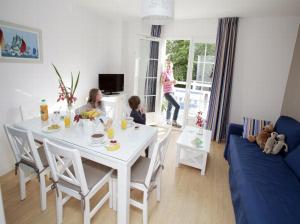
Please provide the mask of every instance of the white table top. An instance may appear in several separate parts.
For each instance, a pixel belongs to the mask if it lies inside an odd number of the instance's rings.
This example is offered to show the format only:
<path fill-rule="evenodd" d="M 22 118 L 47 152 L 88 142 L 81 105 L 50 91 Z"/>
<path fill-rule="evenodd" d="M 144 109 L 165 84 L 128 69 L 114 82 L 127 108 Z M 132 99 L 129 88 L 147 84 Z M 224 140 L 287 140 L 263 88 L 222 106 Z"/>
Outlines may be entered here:
<path fill-rule="evenodd" d="M 205 151 L 205 152 L 209 153 L 210 149 L 211 141 L 211 131 L 207 130 L 203 130 L 203 134 L 202 135 L 196 134 L 199 132 L 199 128 L 189 126 L 185 126 L 180 136 L 177 141 L 177 144 L 181 146 L 189 148 L 195 150 Z M 200 138 L 203 142 L 202 146 L 200 147 L 196 147 L 196 145 L 191 142 L 197 137 Z"/>
<path fill-rule="evenodd" d="M 141 147 L 145 147 L 150 140 L 157 134 L 157 129 L 150 126 L 140 125 L 138 129 L 131 127 L 124 130 L 121 129 L 119 124 L 115 124 L 114 131 L 115 129 L 115 138 L 120 144 L 120 149 L 116 151 L 108 151 L 105 146 L 93 146 L 90 142 L 90 135 L 84 132 L 84 130 L 82 126 L 78 124 L 71 126 L 71 128 L 64 128 L 63 123 L 61 125 L 61 130 L 51 133 L 47 133 L 42 130 L 42 128 L 49 125 L 49 123 L 42 122 L 39 117 L 34 119 L 26 120 L 15 124 L 16 127 L 32 131 L 34 135 L 40 136 L 42 138 L 46 138 L 53 139 L 62 140 L 80 147 L 97 154 L 112 157 L 119 160 L 126 162 L 130 161 L 134 157 L 136 156 L 137 152 L 141 150 Z M 108 142 L 107 136 L 105 141 Z"/>

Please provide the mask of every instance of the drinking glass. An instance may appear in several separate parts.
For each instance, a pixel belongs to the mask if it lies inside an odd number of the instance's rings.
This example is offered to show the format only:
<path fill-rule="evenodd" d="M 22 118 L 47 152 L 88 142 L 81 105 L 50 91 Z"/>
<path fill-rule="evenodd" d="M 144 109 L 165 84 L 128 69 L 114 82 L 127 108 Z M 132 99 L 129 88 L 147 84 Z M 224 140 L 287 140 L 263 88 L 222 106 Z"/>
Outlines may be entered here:
<path fill-rule="evenodd" d="M 127 121 L 124 117 L 121 121 L 121 127 L 123 130 L 127 128 Z"/>
<path fill-rule="evenodd" d="M 54 111 L 52 118 L 52 123 L 55 124 L 59 124 L 60 118 L 60 112 L 58 111 Z"/>
<path fill-rule="evenodd" d="M 114 130 L 111 126 L 109 129 L 108 127 L 107 134 L 107 135 L 109 139 L 113 139 L 114 137 Z"/>

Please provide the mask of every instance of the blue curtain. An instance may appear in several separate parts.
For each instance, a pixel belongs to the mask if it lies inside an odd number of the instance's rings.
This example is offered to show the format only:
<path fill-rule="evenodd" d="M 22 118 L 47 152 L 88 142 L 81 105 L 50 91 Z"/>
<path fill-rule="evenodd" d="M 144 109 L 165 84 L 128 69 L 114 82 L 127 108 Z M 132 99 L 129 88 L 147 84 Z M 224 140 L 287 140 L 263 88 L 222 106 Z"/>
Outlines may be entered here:
<path fill-rule="evenodd" d="M 209 106 L 207 124 L 208 129 L 212 130 L 212 140 L 216 140 L 218 142 L 226 138 L 227 133 L 227 128 L 229 119 L 230 99 L 232 79 L 235 53 L 236 41 L 238 26 L 238 18 L 234 17 L 235 18 L 220 18 L 218 21 L 218 29 L 216 43 L 216 57 L 215 66 L 213 74 L 213 78 L 210 101 Z"/>
<path fill-rule="evenodd" d="M 147 71 L 147 76 L 149 77 L 153 77 L 153 79 L 146 79 L 145 86 L 144 94 L 147 95 L 156 95 L 157 76 L 158 64 L 158 60 L 150 60 L 153 59 L 158 59 L 159 53 L 159 42 L 157 41 L 151 41 L 150 44 L 150 52 L 149 59 L 150 57 L 149 65 Z M 147 110 L 147 112 L 155 112 L 155 96 L 146 96 L 145 98 L 145 102 Z M 151 30 L 151 36 L 156 37 L 160 37 L 161 33 L 161 25 L 152 25 Z"/>

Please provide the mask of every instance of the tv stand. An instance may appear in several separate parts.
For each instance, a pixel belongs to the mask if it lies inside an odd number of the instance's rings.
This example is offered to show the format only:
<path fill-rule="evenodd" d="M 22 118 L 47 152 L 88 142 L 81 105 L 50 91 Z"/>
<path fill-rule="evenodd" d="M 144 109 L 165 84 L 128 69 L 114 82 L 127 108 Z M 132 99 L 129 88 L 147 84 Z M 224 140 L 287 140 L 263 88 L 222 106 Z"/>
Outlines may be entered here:
<path fill-rule="evenodd" d="M 123 113 L 126 112 L 127 106 L 127 96 L 126 94 L 121 92 L 121 93 L 114 95 L 103 95 L 102 100 L 106 113 L 106 116 L 115 120 L 121 119 Z"/>

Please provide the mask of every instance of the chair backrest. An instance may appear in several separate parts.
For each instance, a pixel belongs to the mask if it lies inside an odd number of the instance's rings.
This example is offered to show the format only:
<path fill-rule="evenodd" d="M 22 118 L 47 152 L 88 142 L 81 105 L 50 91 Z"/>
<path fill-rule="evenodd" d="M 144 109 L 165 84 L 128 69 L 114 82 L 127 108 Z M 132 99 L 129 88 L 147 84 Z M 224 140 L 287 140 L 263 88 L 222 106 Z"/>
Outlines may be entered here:
<path fill-rule="evenodd" d="M 19 109 L 21 120 L 26 120 L 34 118 L 39 116 L 40 114 L 40 110 L 39 112 L 40 105 L 38 103 L 34 102 L 35 103 L 29 103 L 22 105 L 19 106 Z"/>
<path fill-rule="evenodd" d="M 64 143 L 52 142 L 47 139 L 44 139 L 44 145 L 47 157 L 53 178 L 54 181 L 57 182 L 65 187 L 69 186 L 62 183 L 66 183 L 70 184 L 76 188 L 78 188 L 80 192 L 84 195 L 88 193 L 88 188 L 85 176 L 81 159 L 80 153 L 70 145 Z"/>
<path fill-rule="evenodd" d="M 33 166 L 36 166 L 40 171 L 44 168 L 41 161 L 39 154 L 37 150 L 37 146 L 35 145 L 33 136 L 31 132 L 13 127 L 9 125 L 4 125 L 5 132 L 7 136 L 9 142 L 14 154 L 17 163 L 21 161 L 22 160 Z"/>
<path fill-rule="evenodd" d="M 171 126 L 157 126 L 158 128 L 158 142 L 161 142 L 161 146 L 159 152 L 160 159 L 161 161 L 161 165 L 164 165 L 165 158 L 166 154 L 170 139 L 170 134 L 172 129 Z"/>
<path fill-rule="evenodd" d="M 166 134 L 155 143 L 153 151 L 151 157 L 151 159 L 148 171 L 146 176 L 145 183 L 146 186 L 149 187 L 152 177 L 156 174 L 163 165 L 166 152 L 168 145 L 169 140 L 171 131 L 171 128 L 166 128 Z"/>

